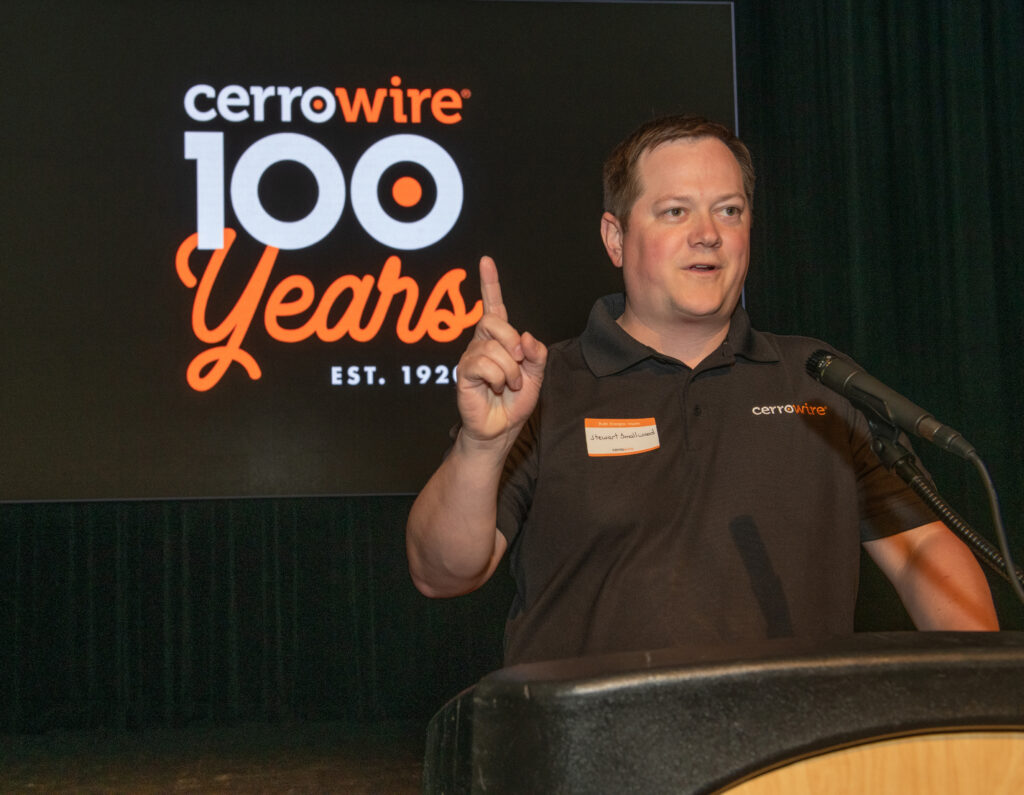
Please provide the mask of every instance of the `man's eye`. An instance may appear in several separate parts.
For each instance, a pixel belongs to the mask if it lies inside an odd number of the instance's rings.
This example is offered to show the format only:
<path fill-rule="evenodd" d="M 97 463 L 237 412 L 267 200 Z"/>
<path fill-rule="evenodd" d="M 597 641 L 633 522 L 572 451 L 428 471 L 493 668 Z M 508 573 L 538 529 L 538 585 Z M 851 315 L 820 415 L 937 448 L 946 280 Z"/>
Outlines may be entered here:
<path fill-rule="evenodd" d="M 677 217 L 683 215 L 683 209 L 679 207 L 673 207 L 666 210 L 666 214 L 670 216 Z"/>
<path fill-rule="evenodd" d="M 728 217 L 738 217 L 741 213 L 741 208 L 737 206 L 729 206 L 722 209 L 723 214 Z"/>

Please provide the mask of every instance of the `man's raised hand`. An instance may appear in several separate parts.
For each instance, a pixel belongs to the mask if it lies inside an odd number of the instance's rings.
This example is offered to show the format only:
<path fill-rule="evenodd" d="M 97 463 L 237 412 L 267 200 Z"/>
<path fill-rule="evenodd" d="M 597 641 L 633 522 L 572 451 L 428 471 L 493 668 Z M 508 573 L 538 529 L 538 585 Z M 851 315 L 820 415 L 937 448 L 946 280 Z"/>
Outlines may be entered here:
<path fill-rule="evenodd" d="M 510 445 L 536 405 L 543 376 L 547 353 L 546 347 L 529 333 L 520 333 L 509 324 L 507 311 L 504 305 L 496 265 L 490 257 L 481 257 L 479 266 L 483 314 L 475 329 L 474 336 L 458 365 L 458 403 L 464 434 L 477 443 L 500 440 L 505 445 Z"/>

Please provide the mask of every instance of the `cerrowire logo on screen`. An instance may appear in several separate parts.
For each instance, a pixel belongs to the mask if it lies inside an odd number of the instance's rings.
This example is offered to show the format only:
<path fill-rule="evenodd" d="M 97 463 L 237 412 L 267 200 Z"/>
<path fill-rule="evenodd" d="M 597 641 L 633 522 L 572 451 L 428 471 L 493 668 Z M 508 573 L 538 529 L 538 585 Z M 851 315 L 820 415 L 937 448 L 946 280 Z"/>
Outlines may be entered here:
<path fill-rule="evenodd" d="M 759 416 L 784 415 L 796 415 L 825 416 L 828 411 L 828 406 L 805 403 L 801 404 L 767 405 L 753 406 L 751 410 L 752 414 Z"/>
<path fill-rule="evenodd" d="M 252 325 L 262 325 L 269 338 L 288 345 L 315 337 L 324 343 L 365 343 L 375 339 L 390 319 L 398 342 L 409 346 L 427 338 L 436 343 L 451 343 L 482 317 L 481 301 L 468 306 L 461 289 L 467 275 L 464 267 L 451 267 L 432 284 L 405 272 L 398 253 L 427 250 L 449 235 L 461 216 L 465 191 L 459 166 L 440 141 L 462 121 L 465 102 L 473 95 L 469 89 L 407 87 L 393 74 L 387 87 L 365 88 L 271 85 L 193 85 L 184 92 L 184 111 L 191 129 L 184 131 L 184 159 L 195 163 L 195 230 L 178 247 L 174 262 L 180 282 L 194 292 L 191 328 L 197 340 L 207 347 L 192 359 L 185 374 L 189 386 L 196 391 L 211 390 L 234 364 L 240 366 L 253 381 L 262 378 L 261 366 L 246 347 Z M 370 269 L 365 262 L 352 262 L 326 285 L 277 262 L 280 254 L 313 247 L 335 233 L 346 204 L 350 204 L 359 228 L 380 245 L 383 265 Z M 259 185 L 266 172 L 282 163 L 298 164 L 316 181 L 315 201 L 303 218 L 280 219 L 263 205 Z M 227 288 L 218 277 L 234 241 L 242 232 L 265 247 L 244 289 Z M 362 151 L 353 151 L 342 132 L 348 124 L 375 125 L 382 121 L 401 125 L 404 131 L 386 133 Z M 303 132 L 267 131 L 231 162 L 236 129 L 268 122 L 297 124 Z M 226 316 L 210 311 L 211 302 L 233 306 Z M 228 206 L 241 229 L 226 225 Z"/>

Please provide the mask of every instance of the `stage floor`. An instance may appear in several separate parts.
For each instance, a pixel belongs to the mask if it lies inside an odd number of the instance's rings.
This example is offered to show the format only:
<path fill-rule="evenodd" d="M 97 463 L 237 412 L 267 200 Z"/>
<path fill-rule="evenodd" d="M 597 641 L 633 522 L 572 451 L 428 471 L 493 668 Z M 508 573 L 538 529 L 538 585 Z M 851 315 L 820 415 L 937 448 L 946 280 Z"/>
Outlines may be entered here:
<path fill-rule="evenodd" d="M 38 735 L 0 735 L 0 792 L 182 793 L 288 792 L 393 793 L 397 795 L 420 792 L 426 725 L 415 723 L 357 726 L 328 723 L 299 723 L 291 725 L 244 724 L 231 727 L 193 727 L 178 729 L 158 729 L 122 734 L 99 732 L 54 732 Z"/>

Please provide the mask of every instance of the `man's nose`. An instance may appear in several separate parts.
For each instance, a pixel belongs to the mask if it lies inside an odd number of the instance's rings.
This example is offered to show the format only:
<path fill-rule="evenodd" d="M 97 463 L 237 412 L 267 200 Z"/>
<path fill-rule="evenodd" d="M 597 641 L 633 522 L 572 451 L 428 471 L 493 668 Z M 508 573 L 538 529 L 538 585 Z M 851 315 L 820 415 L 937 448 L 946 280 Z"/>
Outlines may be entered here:
<path fill-rule="evenodd" d="M 721 243 L 721 237 L 714 220 L 710 213 L 695 213 L 692 217 L 692 223 L 689 233 L 689 243 L 692 247 L 701 246 L 711 248 L 718 247 Z"/>

